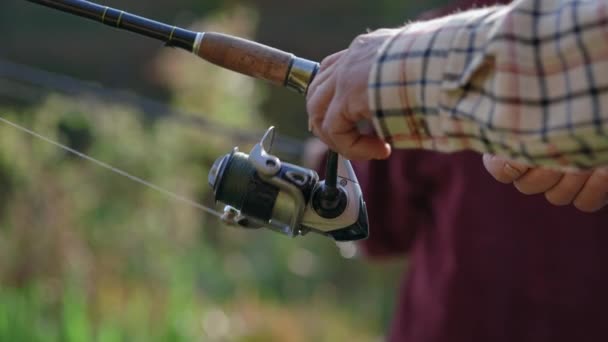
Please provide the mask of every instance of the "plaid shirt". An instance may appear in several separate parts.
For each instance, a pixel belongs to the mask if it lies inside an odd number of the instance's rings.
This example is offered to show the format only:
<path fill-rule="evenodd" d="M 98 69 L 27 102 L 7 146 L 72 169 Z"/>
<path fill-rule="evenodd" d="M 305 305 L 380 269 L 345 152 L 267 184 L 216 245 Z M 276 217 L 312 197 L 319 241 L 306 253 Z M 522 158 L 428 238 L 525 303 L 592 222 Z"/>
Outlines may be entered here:
<path fill-rule="evenodd" d="M 370 75 L 369 91 L 376 132 L 396 148 L 421 148 L 449 152 L 468 149 L 505 156 L 520 161 L 537 165 L 585 168 L 608 164 L 608 35 L 608 1 L 576 0 L 520 0 L 508 5 L 473 10 L 430 21 L 408 24 L 383 46 Z"/>

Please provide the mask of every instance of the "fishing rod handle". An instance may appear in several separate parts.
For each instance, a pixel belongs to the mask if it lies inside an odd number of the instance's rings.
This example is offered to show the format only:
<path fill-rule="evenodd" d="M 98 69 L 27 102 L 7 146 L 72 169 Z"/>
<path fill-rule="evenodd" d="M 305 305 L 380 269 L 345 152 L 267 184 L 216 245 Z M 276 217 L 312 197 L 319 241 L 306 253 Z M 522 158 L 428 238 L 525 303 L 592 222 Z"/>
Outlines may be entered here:
<path fill-rule="evenodd" d="M 200 32 L 193 52 L 205 60 L 224 68 L 260 79 L 266 80 L 278 85 L 290 88 L 300 93 L 305 94 L 319 67 L 318 63 L 297 57 L 290 53 L 252 41 L 229 35 L 213 32 Z"/>

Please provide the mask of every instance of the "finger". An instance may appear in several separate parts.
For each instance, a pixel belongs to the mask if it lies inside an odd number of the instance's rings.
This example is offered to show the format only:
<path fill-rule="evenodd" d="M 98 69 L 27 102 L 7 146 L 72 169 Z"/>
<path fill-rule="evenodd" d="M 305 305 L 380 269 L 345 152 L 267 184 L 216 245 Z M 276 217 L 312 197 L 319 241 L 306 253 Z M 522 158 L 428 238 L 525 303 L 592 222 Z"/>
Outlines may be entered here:
<path fill-rule="evenodd" d="M 598 210 L 607 204 L 608 198 L 607 196 L 608 192 L 608 168 L 600 168 L 595 170 L 586 182 L 583 188 L 576 197 L 573 203 L 575 207 L 584 212 L 593 212 Z"/>
<path fill-rule="evenodd" d="M 356 127 L 347 132 L 332 136 L 332 141 L 338 141 L 338 143 L 331 142 L 331 149 L 342 155 L 347 159 L 352 160 L 360 160 L 385 159 L 389 157 L 391 153 L 391 146 L 377 136 L 367 135 L 361 134 L 356 128 Z"/>
<path fill-rule="evenodd" d="M 317 74 L 310 85 L 307 92 L 306 97 L 307 99 L 311 99 L 316 93 L 318 88 L 323 84 L 330 78 L 335 76 L 335 69 L 337 68 L 337 64 L 333 63 L 335 64 L 330 65 L 327 69 Z"/>
<path fill-rule="evenodd" d="M 357 123 L 347 118 L 339 109 L 337 105 L 332 104 L 324 121 L 322 129 L 331 141 L 333 148 L 348 159 L 354 160 L 387 159 L 391 152 L 390 145 L 381 139 L 375 136 L 365 135 L 361 134 L 357 127 Z"/>
<path fill-rule="evenodd" d="M 337 152 L 336 147 L 331 139 L 326 133 L 322 131 L 321 126 L 322 128 L 322 124 L 315 124 L 311 132 L 323 143 L 330 149 Z"/>
<path fill-rule="evenodd" d="M 507 184 L 509 184 L 518 179 L 528 171 L 528 167 L 522 164 L 510 161 L 504 158 L 495 156 L 490 154 L 483 154 L 483 163 L 487 171 L 498 181 Z"/>
<path fill-rule="evenodd" d="M 543 193 L 553 188 L 561 180 L 563 173 L 558 171 L 542 168 L 531 168 L 522 176 L 514 182 L 515 187 L 521 192 L 525 194 L 532 194 Z"/>
<path fill-rule="evenodd" d="M 327 57 L 320 63 L 319 68 L 311 83 L 309 87 L 309 94 L 311 89 L 314 89 L 314 86 L 322 82 L 329 76 L 333 73 L 337 65 L 341 63 L 335 63 L 339 61 L 342 56 L 344 51 L 339 52 L 331 55 Z"/>
<path fill-rule="evenodd" d="M 309 120 L 308 119 L 309 130 L 322 139 L 322 133 L 321 127 L 335 93 L 336 77 L 331 77 L 320 85 L 313 96 L 307 101 L 307 109 Z"/>
<path fill-rule="evenodd" d="M 559 182 L 552 188 L 545 192 L 545 197 L 551 204 L 561 206 L 570 204 L 573 201 L 583 188 L 586 182 L 593 173 L 589 171 L 587 172 L 565 173 Z"/>
<path fill-rule="evenodd" d="M 340 59 L 342 56 L 347 50 L 343 50 L 338 52 L 337 52 L 324 58 L 320 64 L 319 71 L 319 73 L 323 72 L 326 69 Z"/>
<path fill-rule="evenodd" d="M 307 101 L 307 110 L 309 115 L 308 124 L 309 133 L 314 131 L 314 117 L 320 115 L 325 115 L 325 112 L 335 92 L 335 79 L 333 70 L 333 66 L 332 66 L 322 74 L 317 76 L 310 85 L 306 95 Z"/>
<path fill-rule="evenodd" d="M 316 138 L 310 138 L 305 142 L 302 159 L 303 166 L 308 168 L 317 169 L 321 163 L 322 157 L 326 154 L 328 149 L 327 145 L 322 142 Z"/>

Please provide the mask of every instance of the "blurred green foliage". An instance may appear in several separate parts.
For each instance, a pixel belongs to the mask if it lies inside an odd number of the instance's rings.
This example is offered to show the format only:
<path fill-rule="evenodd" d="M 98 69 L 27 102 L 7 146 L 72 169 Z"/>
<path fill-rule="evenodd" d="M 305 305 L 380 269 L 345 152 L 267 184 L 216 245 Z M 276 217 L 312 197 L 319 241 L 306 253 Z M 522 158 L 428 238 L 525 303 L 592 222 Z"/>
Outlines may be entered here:
<path fill-rule="evenodd" d="M 269 231 L 243 231 L 223 226 L 217 219 L 162 195 L 6 125 L 0 123 L 0 341 L 378 341 L 390 318 L 400 271 L 404 266 L 399 262 L 373 265 L 361 259 L 343 259 L 331 240 L 312 235 L 292 240 Z M 207 205 L 213 205 L 206 175 L 214 159 L 233 148 L 234 137 L 169 120 L 148 120 L 142 109 L 98 101 L 93 97 L 71 97 L 54 94 L 31 106 L 16 106 L 0 100 L 0 115 L 135 175 Z M 149 59 L 147 69 L 167 90 L 168 98 L 174 106 L 206 114 L 205 118 L 229 127 L 262 132 L 269 123 L 259 108 L 269 95 L 268 88 L 255 81 L 204 63 L 178 50 L 167 50 Z M 260 13 L 249 8 L 229 6 L 195 25 L 199 28 L 253 37 Z M 247 151 L 254 142 L 242 142 L 241 149 Z"/>

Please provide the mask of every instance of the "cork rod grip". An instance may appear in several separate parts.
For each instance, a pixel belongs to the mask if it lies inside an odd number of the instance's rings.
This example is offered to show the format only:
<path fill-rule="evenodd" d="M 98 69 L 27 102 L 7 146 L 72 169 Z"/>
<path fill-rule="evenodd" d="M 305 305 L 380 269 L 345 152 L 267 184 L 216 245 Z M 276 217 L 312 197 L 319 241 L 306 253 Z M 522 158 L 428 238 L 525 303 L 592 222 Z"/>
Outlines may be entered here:
<path fill-rule="evenodd" d="M 211 32 L 205 32 L 200 47 L 196 53 L 200 57 L 216 65 L 247 75 L 257 78 L 266 80 L 279 85 L 285 85 L 292 61 L 293 55 L 289 53 L 264 45 L 244 39 L 228 35 Z"/>

